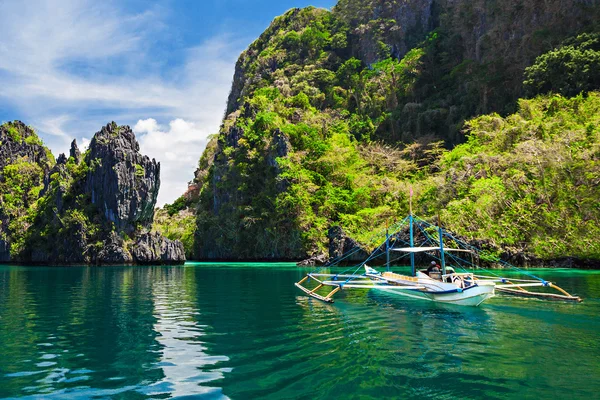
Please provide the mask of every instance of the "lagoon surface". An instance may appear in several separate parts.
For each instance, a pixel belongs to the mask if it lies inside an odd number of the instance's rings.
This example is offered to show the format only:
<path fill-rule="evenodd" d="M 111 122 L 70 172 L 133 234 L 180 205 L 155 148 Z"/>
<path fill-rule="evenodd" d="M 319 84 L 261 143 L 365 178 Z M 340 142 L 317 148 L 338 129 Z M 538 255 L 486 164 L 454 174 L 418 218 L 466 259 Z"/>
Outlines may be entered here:
<path fill-rule="evenodd" d="M 292 285 L 307 271 L 290 264 L 218 264 L 191 263 L 178 267 L 0 267 L 0 397 L 38 398 L 43 399 L 111 398 L 118 399 L 169 398 L 296 399 L 377 398 L 494 399 L 599 398 L 600 376 L 600 271 L 536 270 L 536 274 L 584 298 L 581 305 L 497 297 L 476 308 L 441 305 L 366 291 L 343 292 L 332 305 L 308 298 Z"/>

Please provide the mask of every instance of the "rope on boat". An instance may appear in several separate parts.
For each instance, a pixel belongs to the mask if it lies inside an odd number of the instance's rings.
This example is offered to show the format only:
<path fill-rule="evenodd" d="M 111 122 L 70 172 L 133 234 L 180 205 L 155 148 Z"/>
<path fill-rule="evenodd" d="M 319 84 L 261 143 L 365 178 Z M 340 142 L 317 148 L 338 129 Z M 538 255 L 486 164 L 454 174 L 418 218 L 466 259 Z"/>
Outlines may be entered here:
<path fill-rule="evenodd" d="M 327 263 L 311 272 L 318 272 L 324 269 L 332 266 L 339 263 L 345 259 L 358 252 L 364 250 L 360 247 L 355 247 L 355 248 L 346 253 L 339 256 L 327 262 Z M 381 231 L 369 237 L 368 242 L 372 241 L 377 238 L 384 235 L 386 231 Z M 396 227 L 404 225 L 408 217 L 406 217 L 400 222 L 396 223 L 392 226 L 392 230 Z M 382 246 L 380 245 L 378 248 Z"/>
<path fill-rule="evenodd" d="M 473 274 L 474 279 L 481 278 L 489 279 L 495 277 L 491 280 L 503 283 L 497 286 L 497 290 L 512 294 L 520 294 L 529 296 L 581 301 L 579 297 L 573 296 L 563 289 L 552 283 L 500 259 L 494 261 L 499 265 L 512 269 L 536 280 L 505 278 L 491 271 L 451 253 L 446 254 L 457 263 L 457 267 L 464 271 L 469 272 L 460 262 L 494 276 Z M 357 272 L 371 260 L 383 254 L 382 248 L 387 245 L 388 250 L 394 248 L 397 244 L 406 242 L 394 236 L 401 232 L 399 228 L 404 226 L 409 217 L 405 217 L 404 220 L 391 226 L 393 234 L 389 235 L 389 228 L 368 238 L 370 242 L 386 233 L 386 240 L 372 251 L 366 260 L 357 265 L 352 275 L 342 275 L 354 267 L 354 265 L 337 274 L 330 274 L 336 282 L 338 277 L 349 277 L 343 283 L 339 283 L 334 290 L 324 297 L 314 293 L 325 284 L 311 275 L 325 268 L 333 266 L 362 250 L 361 246 L 357 247 L 348 252 L 337 257 L 310 273 L 295 285 L 310 295 L 324 301 L 333 302 L 332 296 L 346 284 L 356 279 L 364 278 L 366 273 L 357 276 Z M 425 241 L 420 247 L 428 242 L 437 246 L 438 241 L 434 241 L 433 237 L 424 228 L 437 228 L 441 235 L 445 236 L 454 241 L 457 247 L 479 254 L 479 249 L 457 238 L 449 232 L 418 217 L 413 216 L 417 227 L 424 235 Z M 554 288 L 564 295 L 531 292 L 524 289 L 525 286 L 541 286 Z M 314 278 L 320 284 L 315 288 L 311 290 L 304 288 L 301 283 Z M 405 254 L 389 262 L 396 261 L 410 255 Z M 389 240 L 393 236 L 395 240 L 393 244 L 389 247 Z M 510 285 L 517 289 L 509 289 Z"/>
<path fill-rule="evenodd" d="M 502 266 L 517 270 L 518 272 L 536 279 L 544 284 L 544 286 L 548 286 L 550 283 L 543 279 L 535 275 L 521 269 L 509 263 L 502 260 L 495 261 Z M 442 232 L 451 239 L 457 243 L 463 246 L 467 249 L 477 252 L 478 250 L 477 248 L 456 238 L 450 233 L 442 228 Z M 421 219 L 422 218 L 415 217 L 418 221 L 422 222 L 428 226 L 435 227 L 434 225 L 426 221 Z M 484 269 L 484 270 L 491 273 L 492 272 Z"/>

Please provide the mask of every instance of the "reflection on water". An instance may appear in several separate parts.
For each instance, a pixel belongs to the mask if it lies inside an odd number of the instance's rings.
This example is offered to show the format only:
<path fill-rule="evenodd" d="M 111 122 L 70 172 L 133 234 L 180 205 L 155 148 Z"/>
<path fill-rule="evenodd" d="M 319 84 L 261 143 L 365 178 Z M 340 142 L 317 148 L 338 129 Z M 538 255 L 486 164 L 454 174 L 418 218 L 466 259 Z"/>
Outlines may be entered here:
<path fill-rule="evenodd" d="M 160 344 L 160 362 L 156 364 L 162 369 L 164 375 L 163 379 L 144 388 L 143 393 L 150 395 L 167 394 L 174 397 L 188 395 L 205 395 L 222 396 L 221 388 L 202 386 L 209 382 L 223 377 L 223 373 L 230 370 L 226 368 L 208 371 L 207 367 L 222 361 L 228 361 L 228 357 L 222 356 L 212 356 L 206 353 L 202 342 L 203 328 L 197 321 L 199 313 L 196 309 L 194 303 L 195 298 L 194 293 L 187 292 L 185 288 L 189 289 L 190 285 L 180 285 L 180 280 L 158 280 L 153 285 L 154 313 L 156 319 L 154 330 L 160 334 L 157 340 Z M 187 279 L 193 279 L 196 275 L 188 274 Z M 173 271 L 178 274 L 182 274 L 184 269 Z M 191 286 L 192 292 L 195 287 Z"/>
<path fill-rule="evenodd" d="M 496 297 L 480 308 L 457 307 L 401 298 L 373 291 L 342 291 L 333 305 L 307 298 L 292 285 L 301 277 L 303 271 L 290 266 L 190 265 L 183 267 L 48 268 L 0 267 L 0 397 L 49 398 L 241 398 L 435 398 L 594 398 L 597 394 L 597 378 L 600 374 L 599 326 L 600 302 L 600 273 L 545 271 L 539 273 L 584 297 L 585 303 L 578 305 Z"/>

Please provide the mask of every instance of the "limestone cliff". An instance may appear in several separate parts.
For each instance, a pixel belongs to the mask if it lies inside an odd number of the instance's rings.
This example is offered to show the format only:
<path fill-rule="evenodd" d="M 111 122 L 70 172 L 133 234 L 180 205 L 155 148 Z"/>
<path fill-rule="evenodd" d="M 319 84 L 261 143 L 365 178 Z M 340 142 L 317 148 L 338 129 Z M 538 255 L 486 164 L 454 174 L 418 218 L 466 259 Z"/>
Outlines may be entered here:
<path fill-rule="evenodd" d="M 465 119 L 493 111 L 505 116 L 515 111 L 523 91 L 523 70 L 538 57 L 572 36 L 597 29 L 600 6 L 598 0 L 539 1 L 393 0 L 340 0 L 331 12 L 317 8 L 293 9 L 273 21 L 272 25 L 239 57 L 222 127 L 201 160 L 193 186 L 194 200 L 186 202 L 197 215 L 196 241 L 192 253 L 197 258 L 281 259 L 320 255 L 327 252 L 327 231 L 339 224 L 348 235 L 364 243 L 366 231 L 380 226 L 386 219 L 406 213 L 408 183 L 422 180 L 429 212 L 434 201 L 444 150 L 464 142 Z"/>
<path fill-rule="evenodd" d="M 105 126 L 95 134 L 87 151 L 82 155 L 74 140 L 68 156 L 61 154 L 53 166 L 54 160 L 49 161 L 40 142 L 23 135 L 20 146 L 10 139 L 1 147 L 3 172 L 0 176 L 0 189 L 4 195 L 11 186 L 16 193 L 30 193 L 12 208 L 22 210 L 23 216 L 11 215 L 3 220 L 3 225 L 13 228 L 18 221 L 21 229 L 10 231 L 0 238 L 0 261 L 51 264 L 148 264 L 181 263 L 185 261 L 183 246 L 179 241 L 172 241 L 150 231 L 160 183 L 160 164 L 139 153 L 139 146 L 129 126 L 119 126 L 113 122 Z M 3 210 L 12 209 L 6 200 L 15 197 L 5 195 L 2 199 Z M 15 137 L 15 131 L 8 128 L 0 131 L 1 138 L 5 140 L 6 132 Z M 24 125 L 12 125 L 24 130 Z M 30 179 L 22 179 L 25 172 Z M 22 176 L 20 180 L 16 179 L 16 173 Z M 37 185 L 34 190 L 27 189 L 33 185 Z"/>
<path fill-rule="evenodd" d="M 16 252 L 22 245 L 23 233 L 29 228 L 31 221 L 31 215 L 30 208 L 34 206 L 45 181 L 47 181 L 50 169 L 55 161 L 50 151 L 44 147 L 34 130 L 20 121 L 15 121 L 0 125 L 0 262 L 7 262 L 11 260 L 11 246 Z"/>
<path fill-rule="evenodd" d="M 116 230 L 131 234 L 138 228 L 150 228 L 153 220 L 155 206 L 160 185 L 160 164 L 139 153 L 139 145 L 130 127 L 119 127 L 115 124 L 109 124 L 96 133 L 92 139 L 86 159 L 96 167 L 89 170 L 85 182 L 85 192 L 91 194 L 91 202 L 99 207 L 100 211 L 108 221 L 114 224 Z"/>

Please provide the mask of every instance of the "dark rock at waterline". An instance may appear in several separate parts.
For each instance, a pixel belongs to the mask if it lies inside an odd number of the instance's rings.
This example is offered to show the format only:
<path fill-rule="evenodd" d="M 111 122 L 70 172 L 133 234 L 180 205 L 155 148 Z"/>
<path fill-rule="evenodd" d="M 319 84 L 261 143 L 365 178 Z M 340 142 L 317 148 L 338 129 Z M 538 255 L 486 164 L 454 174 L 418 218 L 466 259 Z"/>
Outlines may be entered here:
<path fill-rule="evenodd" d="M 134 261 L 141 264 L 156 264 L 179 263 L 183 263 L 186 259 L 183 244 L 178 241 L 174 241 L 167 239 L 155 232 L 142 234 L 137 240 L 132 252 Z"/>
<path fill-rule="evenodd" d="M 324 265 L 328 262 L 329 258 L 326 254 L 318 254 L 320 255 L 313 256 L 297 263 L 297 266 L 303 267 L 308 266 L 317 266 Z"/>
<path fill-rule="evenodd" d="M 126 250 L 125 242 L 123 238 L 122 238 L 114 232 L 111 232 L 103 244 L 102 249 L 98 253 L 96 262 L 99 264 L 132 264 L 133 258 L 129 251 Z"/>
<path fill-rule="evenodd" d="M 8 242 L 2 239 L 0 239 L 0 262 L 7 262 L 11 261 L 10 252 L 10 246 Z"/>

